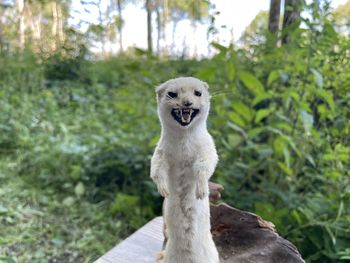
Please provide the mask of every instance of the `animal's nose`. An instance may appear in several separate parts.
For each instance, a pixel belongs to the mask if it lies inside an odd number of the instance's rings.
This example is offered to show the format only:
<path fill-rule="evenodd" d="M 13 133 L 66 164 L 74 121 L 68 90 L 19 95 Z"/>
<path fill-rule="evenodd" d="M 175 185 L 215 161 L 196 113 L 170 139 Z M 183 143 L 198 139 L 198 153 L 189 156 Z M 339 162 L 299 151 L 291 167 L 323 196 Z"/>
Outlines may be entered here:
<path fill-rule="evenodd" d="M 184 100 L 183 103 L 184 106 L 188 107 L 192 105 L 193 103 L 192 102 L 188 100 Z"/>

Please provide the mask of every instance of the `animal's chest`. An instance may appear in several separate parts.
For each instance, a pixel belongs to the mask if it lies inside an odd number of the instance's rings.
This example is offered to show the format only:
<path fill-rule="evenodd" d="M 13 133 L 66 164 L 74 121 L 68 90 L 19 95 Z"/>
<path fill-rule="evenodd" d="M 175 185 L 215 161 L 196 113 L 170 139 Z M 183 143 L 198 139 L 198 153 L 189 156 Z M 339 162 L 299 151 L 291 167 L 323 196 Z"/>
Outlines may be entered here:
<path fill-rule="evenodd" d="M 199 147 L 196 147 L 198 146 L 187 141 L 183 141 L 176 144 L 169 145 L 169 146 L 166 152 L 169 162 L 172 166 L 178 167 L 181 168 L 192 167 L 198 155 Z"/>
<path fill-rule="evenodd" d="M 193 190 L 195 185 L 196 177 L 193 171 L 193 167 L 198 157 L 198 147 L 195 145 L 187 141 L 183 141 L 173 145 L 167 149 L 167 159 L 169 162 L 169 175 L 168 179 L 171 186 L 171 194 L 182 198 L 186 195 L 194 196 Z"/>

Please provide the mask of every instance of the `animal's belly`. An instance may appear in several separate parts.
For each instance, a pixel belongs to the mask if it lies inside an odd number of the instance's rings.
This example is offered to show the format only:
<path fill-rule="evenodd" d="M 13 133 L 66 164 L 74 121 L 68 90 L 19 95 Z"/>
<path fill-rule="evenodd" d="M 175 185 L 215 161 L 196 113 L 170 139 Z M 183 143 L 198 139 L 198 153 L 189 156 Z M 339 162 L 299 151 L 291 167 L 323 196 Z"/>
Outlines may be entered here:
<path fill-rule="evenodd" d="M 170 191 L 174 191 L 175 194 L 180 194 L 185 193 L 191 189 L 192 188 L 194 188 L 197 179 L 195 176 L 193 172 L 192 166 L 184 161 L 178 163 L 180 164 L 175 166 L 170 167 L 168 176 L 169 184 L 169 189 Z"/>

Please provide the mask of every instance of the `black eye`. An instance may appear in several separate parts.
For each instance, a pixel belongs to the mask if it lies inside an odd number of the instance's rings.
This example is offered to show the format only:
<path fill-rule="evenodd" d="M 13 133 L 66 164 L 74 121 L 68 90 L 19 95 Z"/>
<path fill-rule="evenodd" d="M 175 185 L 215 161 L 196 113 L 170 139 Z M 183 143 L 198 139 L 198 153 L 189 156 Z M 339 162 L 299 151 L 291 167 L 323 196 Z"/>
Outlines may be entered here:
<path fill-rule="evenodd" d="M 203 94 L 201 92 L 197 91 L 194 92 L 195 96 L 199 96 L 199 97 Z"/>
<path fill-rule="evenodd" d="M 176 98 L 177 97 L 177 93 L 173 92 L 168 92 L 168 96 L 172 98 Z"/>

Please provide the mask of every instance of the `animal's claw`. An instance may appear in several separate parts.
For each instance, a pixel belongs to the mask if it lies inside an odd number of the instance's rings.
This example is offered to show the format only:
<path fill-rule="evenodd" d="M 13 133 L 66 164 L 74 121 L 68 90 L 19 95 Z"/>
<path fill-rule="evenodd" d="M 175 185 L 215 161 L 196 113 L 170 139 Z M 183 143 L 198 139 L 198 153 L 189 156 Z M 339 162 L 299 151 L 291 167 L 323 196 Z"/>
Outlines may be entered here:
<path fill-rule="evenodd" d="M 158 184 L 157 189 L 158 187 L 158 191 L 161 196 L 166 197 L 169 195 L 169 192 L 166 186 L 164 185 Z"/>
<path fill-rule="evenodd" d="M 207 195 L 208 197 L 208 187 L 206 183 L 205 184 L 203 183 L 199 183 L 198 185 L 197 183 L 196 192 L 196 197 L 197 199 L 201 199 L 201 200 L 205 198 Z"/>

